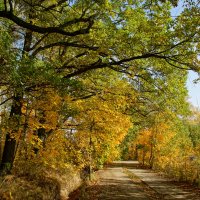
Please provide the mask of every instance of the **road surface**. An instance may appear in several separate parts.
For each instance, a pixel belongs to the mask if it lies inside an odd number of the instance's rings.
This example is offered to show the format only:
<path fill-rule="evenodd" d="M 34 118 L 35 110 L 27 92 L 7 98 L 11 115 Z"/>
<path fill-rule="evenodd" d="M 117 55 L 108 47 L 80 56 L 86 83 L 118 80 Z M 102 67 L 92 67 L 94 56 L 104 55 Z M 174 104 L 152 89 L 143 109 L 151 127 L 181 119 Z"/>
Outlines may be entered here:
<path fill-rule="evenodd" d="M 178 200 L 200 200 L 200 196 L 198 191 L 189 188 L 190 190 L 182 188 L 181 186 L 176 184 L 172 181 L 166 178 L 162 177 L 157 173 L 151 170 L 147 169 L 142 169 L 137 161 L 117 161 L 112 164 L 108 166 L 104 169 L 97 172 L 95 176 L 98 177 L 96 182 L 88 187 L 86 187 L 83 191 L 79 191 L 79 195 L 74 198 L 70 198 L 73 200 Z"/>

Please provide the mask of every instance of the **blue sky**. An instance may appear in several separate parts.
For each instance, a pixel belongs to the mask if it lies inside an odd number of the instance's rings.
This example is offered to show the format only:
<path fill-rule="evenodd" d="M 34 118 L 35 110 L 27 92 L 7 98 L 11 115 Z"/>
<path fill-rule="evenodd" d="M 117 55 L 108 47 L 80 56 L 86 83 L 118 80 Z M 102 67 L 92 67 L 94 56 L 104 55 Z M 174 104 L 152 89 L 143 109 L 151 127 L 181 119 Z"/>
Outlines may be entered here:
<path fill-rule="evenodd" d="M 188 76 L 187 85 L 188 90 L 189 94 L 189 102 L 190 102 L 196 107 L 200 108 L 200 80 L 198 83 L 194 84 L 193 81 L 194 80 L 198 78 L 198 74 L 190 71 Z"/>

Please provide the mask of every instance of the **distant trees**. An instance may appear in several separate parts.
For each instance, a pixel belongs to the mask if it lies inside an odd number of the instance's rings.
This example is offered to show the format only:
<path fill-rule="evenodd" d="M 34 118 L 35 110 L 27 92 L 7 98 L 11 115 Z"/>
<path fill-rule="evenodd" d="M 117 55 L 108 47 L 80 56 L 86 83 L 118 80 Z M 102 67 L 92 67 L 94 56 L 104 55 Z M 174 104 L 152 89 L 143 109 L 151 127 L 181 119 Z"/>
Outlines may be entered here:
<path fill-rule="evenodd" d="M 199 176 L 199 159 L 200 161 L 199 152 L 200 137 L 199 126 L 199 111 L 193 109 L 189 117 L 185 118 L 178 116 L 178 117 L 173 114 L 165 113 L 157 113 L 154 117 L 153 122 L 149 121 L 145 125 L 141 124 L 134 131 L 129 133 L 126 137 L 127 138 L 132 134 L 132 140 L 124 140 L 122 147 L 122 152 L 125 146 L 127 148 L 126 153 L 122 154 L 126 158 L 133 158 L 137 156 L 137 158 L 141 164 L 164 172 L 168 175 L 173 177 L 179 180 L 185 180 L 189 181 L 193 183 L 199 184 L 200 181 Z"/>

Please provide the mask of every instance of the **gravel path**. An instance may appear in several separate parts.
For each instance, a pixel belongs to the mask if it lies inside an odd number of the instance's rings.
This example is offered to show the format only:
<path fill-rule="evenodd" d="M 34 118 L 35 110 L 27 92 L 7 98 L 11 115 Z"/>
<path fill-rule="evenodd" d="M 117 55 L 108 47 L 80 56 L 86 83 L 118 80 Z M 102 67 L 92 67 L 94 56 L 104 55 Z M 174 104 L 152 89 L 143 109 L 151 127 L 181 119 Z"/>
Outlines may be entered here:
<path fill-rule="evenodd" d="M 106 200 L 110 199 L 115 200 L 149 200 L 145 192 L 138 187 L 138 183 L 134 183 L 124 171 L 122 167 L 123 166 L 112 166 L 114 167 L 110 167 L 105 170 L 104 170 L 99 173 L 100 179 L 99 187 L 100 193 L 97 198 L 100 200 Z"/>
<path fill-rule="evenodd" d="M 98 181 L 89 186 L 85 187 L 83 192 L 79 191 L 80 193 L 77 198 L 71 198 L 74 200 L 166 200 L 178 200 L 176 199 L 185 200 L 200 200 L 199 194 L 193 190 L 186 190 L 179 186 L 174 184 L 173 182 L 168 179 L 161 177 L 159 174 L 147 169 L 141 169 L 139 166 L 137 161 L 117 161 L 103 170 L 98 171 L 95 176 L 96 176 Z"/>

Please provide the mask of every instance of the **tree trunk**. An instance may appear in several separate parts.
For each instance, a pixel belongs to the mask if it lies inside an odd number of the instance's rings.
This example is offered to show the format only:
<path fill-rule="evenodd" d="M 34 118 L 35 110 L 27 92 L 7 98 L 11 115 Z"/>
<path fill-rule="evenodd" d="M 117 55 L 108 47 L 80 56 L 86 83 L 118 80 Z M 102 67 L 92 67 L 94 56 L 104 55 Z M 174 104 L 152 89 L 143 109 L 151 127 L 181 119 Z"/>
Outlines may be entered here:
<path fill-rule="evenodd" d="M 0 170 L 5 172 L 6 173 L 10 173 L 10 171 L 12 168 L 15 156 L 16 148 L 16 134 L 18 133 L 20 125 L 20 121 L 22 104 L 22 96 L 18 94 L 13 98 L 13 103 L 11 109 L 9 120 L 9 121 L 13 127 L 12 126 L 12 131 L 6 134 L 6 138 L 3 153 L 2 160 L 0 168 Z"/>
<path fill-rule="evenodd" d="M 16 138 L 19 137 L 18 133 L 19 135 L 20 120 L 22 112 L 23 98 L 23 93 L 21 92 L 19 92 L 21 88 L 20 84 L 16 89 L 18 90 L 13 98 L 13 102 L 11 108 L 9 122 L 11 122 L 11 126 L 10 127 L 12 130 L 8 133 L 7 133 L 4 147 L 2 159 L 0 169 L 0 171 L 6 173 L 10 173 L 12 168 L 15 157 L 15 155 L 17 151 L 17 143 Z M 24 58 L 24 54 L 27 52 L 29 52 L 32 40 L 32 31 L 31 31 L 27 29 L 26 32 L 24 39 L 24 44 L 23 48 L 22 59 Z M 29 17 L 31 22 L 32 17 L 31 14 Z M 19 66 L 22 67 L 24 66 Z"/>
<path fill-rule="evenodd" d="M 154 148 L 153 141 L 151 141 L 150 152 L 149 165 L 150 168 L 153 168 L 153 166 L 154 162 L 153 164 L 154 158 Z M 152 140 L 153 140 L 153 139 L 152 138 Z"/>
<path fill-rule="evenodd" d="M 143 147 L 143 149 L 142 162 L 143 167 L 145 163 L 145 151 Z"/>
<path fill-rule="evenodd" d="M 135 151 L 135 158 L 133 159 L 138 160 L 138 146 L 136 144 Z"/>

